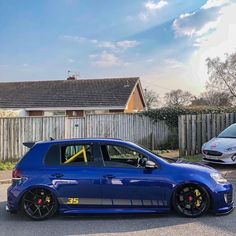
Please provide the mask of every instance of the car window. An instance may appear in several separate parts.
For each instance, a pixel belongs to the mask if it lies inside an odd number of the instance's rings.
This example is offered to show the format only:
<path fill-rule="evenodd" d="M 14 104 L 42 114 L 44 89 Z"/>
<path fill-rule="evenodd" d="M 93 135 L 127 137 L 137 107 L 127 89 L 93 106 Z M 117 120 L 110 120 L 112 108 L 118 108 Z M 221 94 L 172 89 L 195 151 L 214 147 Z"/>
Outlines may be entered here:
<path fill-rule="evenodd" d="M 132 148 L 116 145 L 101 145 L 101 148 L 103 156 L 105 166 L 112 167 L 132 167 L 136 168 L 139 167 L 143 167 L 142 161 L 149 159 L 136 150 L 132 149 Z"/>
<path fill-rule="evenodd" d="M 56 166 L 60 165 L 60 146 L 58 145 L 54 145 L 50 147 L 46 155 L 45 160 L 45 164 L 51 166 Z"/>
<path fill-rule="evenodd" d="M 96 165 L 94 157 L 93 147 L 90 143 L 90 145 L 86 144 L 76 144 L 74 145 L 54 145 L 50 147 L 47 154 L 46 155 L 44 163 L 47 165 L 52 166 L 66 165 L 70 166 L 83 166 L 92 165 L 90 166 Z"/>
<path fill-rule="evenodd" d="M 218 138 L 236 138 L 236 125 L 234 124 L 230 126 L 221 132 L 218 136 Z"/>
<path fill-rule="evenodd" d="M 76 145 L 72 145 L 62 146 L 61 149 L 61 164 L 66 165 L 85 165 L 91 162 L 94 162 L 94 156 L 92 150 L 92 145 L 80 144 Z"/>

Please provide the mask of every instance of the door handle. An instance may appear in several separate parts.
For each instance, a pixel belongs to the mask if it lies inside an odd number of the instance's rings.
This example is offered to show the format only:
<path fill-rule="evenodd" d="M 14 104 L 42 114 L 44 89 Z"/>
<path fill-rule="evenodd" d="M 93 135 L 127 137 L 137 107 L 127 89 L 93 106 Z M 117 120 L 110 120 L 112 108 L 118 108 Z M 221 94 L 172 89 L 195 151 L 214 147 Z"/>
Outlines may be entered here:
<path fill-rule="evenodd" d="M 63 174 L 59 173 L 55 173 L 51 175 L 53 177 L 60 178 L 64 176 Z"/>
<path fill-rule="evenodd" d="M 115 178 L 115 176 L 111 174 L 106 174 L 108 175 L 103 175 L 104 178 L 109 179 Z"/>

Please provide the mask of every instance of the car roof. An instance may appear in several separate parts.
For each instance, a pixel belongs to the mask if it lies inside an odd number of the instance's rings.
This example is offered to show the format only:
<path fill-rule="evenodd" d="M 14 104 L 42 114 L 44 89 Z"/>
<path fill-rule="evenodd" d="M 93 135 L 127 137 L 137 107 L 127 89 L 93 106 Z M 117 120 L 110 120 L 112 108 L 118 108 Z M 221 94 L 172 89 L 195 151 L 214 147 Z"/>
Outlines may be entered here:
<path fill-rule="evenodd" d="M 59 144 L 63 143 L 63 144 L 67 143 L 80 142 L 107 142 L 124 143 L 130 143 L 129 141 L 125 141 L 121 139 L 115 138 L 73 138 L 69 139 L 56 139 L 44 141 L 38 141 L 34 143 L 41 144 Z"/>

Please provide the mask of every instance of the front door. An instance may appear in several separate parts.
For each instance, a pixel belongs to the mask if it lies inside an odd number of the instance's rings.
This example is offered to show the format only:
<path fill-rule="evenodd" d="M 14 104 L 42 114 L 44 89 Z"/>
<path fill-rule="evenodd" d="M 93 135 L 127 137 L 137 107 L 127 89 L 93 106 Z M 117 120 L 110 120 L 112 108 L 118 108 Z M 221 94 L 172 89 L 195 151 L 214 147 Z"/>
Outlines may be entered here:
<path fill-rule="evenodd" d="M 128 146 L 108 144 L 101 144 L 101 148 L 104 160 L 104 164 L 102 180 L 102 189 L 103 205 L 114 208 L 160 208 L 167 207 L 167 203 L 165 195 L 165 190 L 166 186 L 164 181 L 161 176 L 161 168 L 159 168 L 157 162 L 157 168 L 152 170 L 144 168 L 142 160 L 145 158 L 149 158 L 133 148 Z"/>

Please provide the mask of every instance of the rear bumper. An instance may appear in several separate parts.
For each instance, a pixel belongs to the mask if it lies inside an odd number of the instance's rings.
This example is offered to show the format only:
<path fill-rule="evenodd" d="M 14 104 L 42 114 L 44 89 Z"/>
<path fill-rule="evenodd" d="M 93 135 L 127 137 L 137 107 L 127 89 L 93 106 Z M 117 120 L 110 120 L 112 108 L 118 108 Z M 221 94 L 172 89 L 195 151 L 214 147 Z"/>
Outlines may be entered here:
<path fill-rule="evenodd" d="M 17 186 L 12 185 L 8 188 L 7 193 L 7 204 L 5 208 L 7 212 L 14 213 L 16 213 L 18 211 L 19 205 L 19 191 L 17 187 Z"/>

